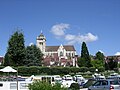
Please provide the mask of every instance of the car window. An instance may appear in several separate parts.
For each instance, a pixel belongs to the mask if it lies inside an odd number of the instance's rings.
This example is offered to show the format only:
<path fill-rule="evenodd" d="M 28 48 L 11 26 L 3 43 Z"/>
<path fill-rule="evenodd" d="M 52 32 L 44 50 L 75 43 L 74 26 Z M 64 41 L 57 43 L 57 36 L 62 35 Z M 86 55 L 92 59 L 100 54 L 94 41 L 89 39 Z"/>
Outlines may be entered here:
<path fill-rule="evenodd" d="M 110 84 L 118 85 L 120 83 L 116 80 L 114 81 L 110 81 Z"/>
<path fill-rule="evenodd" d="M 90 80 L 87 81 L 83 86 L 83 88 L 87 88 L 92 85 L 97 81 L 95 80 L 90 79 Z"/>
<path fill-rule="evenodd" d="M 97 82 L 93 84 L 93 86 L 97 86 L 101 85 L 101 81 L 97 81 Z"/>
<path fill-rule="evenodd" d="M 102 85 L 108 85 L 108 81 L 102 81 Z"/>

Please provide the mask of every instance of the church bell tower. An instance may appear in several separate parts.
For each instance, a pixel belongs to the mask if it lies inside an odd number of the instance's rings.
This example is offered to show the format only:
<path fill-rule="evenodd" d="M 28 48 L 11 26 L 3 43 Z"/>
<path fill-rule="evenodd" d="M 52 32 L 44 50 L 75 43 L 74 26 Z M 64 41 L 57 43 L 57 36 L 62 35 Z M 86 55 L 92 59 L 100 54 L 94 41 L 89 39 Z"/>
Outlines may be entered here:
<path fill-rule="evenodd" d="M 41 33 L 37 38 L 37 46 L 41 51 L 44 55 L 45 52 L 46 42 L 46 39 L 42 32 Z"/>

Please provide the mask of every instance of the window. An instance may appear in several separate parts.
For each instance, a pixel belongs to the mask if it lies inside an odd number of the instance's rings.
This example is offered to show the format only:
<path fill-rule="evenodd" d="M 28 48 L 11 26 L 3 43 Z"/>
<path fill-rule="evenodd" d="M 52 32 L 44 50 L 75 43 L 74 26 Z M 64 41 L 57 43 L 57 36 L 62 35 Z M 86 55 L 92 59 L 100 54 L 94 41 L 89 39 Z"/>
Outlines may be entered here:
<path fill-rule="evenodd" d="M 17 89 L 17 83 L 10 83 L 10 89 Z"/>
<path fill-rule="evenodd" d="M 27 88 L 27 84 L 25 83 L 20 83 L 20 89 L 26 89 Z"/>
<path fill-rule="evenodd" d="M 70 56 L 71 56 L 70 52 L 69 55 Z"/>
<path fill-rule="evenodd" d="M 108 85 L 108 82 L 107 81 L 103 81 L 102 84 L 103 85 Z"/>
<path fill-rule="evenodd" d="M 41 42 L 38 44 L 43 45 L 43 43 Z"/>
<path fill-rule="evenodd" d="M 3 83 L 0 83 L 0 87 L 3 87 Z"/>
<path fill-rule="evenodd" d="M 94 85 L 93 83 L 93 86 L 100 86 L 101 85 L 101 81 L 97 81 Z"/>
<path fill-rule="evenodd" d="M 61 50 L 60 55 L 61 56 L 63 56 L 63 52 Z"/>

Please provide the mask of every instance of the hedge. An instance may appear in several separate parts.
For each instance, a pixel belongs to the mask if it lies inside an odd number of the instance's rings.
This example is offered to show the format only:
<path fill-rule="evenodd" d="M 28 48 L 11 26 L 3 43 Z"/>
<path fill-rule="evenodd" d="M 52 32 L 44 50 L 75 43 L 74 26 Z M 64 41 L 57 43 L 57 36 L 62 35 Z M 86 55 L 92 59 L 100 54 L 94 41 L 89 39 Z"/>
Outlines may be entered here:
<path fill-rule="evenodd" d="M 78 67 L 80 68 L 72 67 L 46 67 L 32 66 L 29 67 L 25 66 L 19 66 L 14 68 L 17 70 L 18 68 L 18 74 L 22 76 L 26 76 L 37 75 L 42 75 L 40 74 L 47 75 L 60 75 L 73 74 L 73 75 L 77 73 L 81 73 L 79 72 L 83 73 L 86 73 L 88 71 L 93 72 L 91 73 L 95 72 L 95 68 L 91 67 L 90 68 L 84 67 Z M 104 72 L 105 71 L 104 68 L 100 67 L 102 68 L 98 68 L 99 73 L 100 72 Z M 4 68 L 2 65 L 0 68 Z"/>

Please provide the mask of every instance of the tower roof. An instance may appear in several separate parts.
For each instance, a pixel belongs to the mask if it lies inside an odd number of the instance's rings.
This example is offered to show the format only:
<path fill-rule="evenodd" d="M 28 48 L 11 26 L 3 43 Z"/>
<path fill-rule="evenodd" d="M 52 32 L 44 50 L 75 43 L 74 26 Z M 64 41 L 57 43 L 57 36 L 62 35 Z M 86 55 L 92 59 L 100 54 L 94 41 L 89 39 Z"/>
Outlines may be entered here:
<path fill-rule="evenodd" d="M 41 32 L 39 36 L 37 38 L 38 40 L 42 40 L 45 39 L 46 41 L 46 39 L 42 32 Z"/>
<path fill-rule="evenodd" d="M 41 34 L 37 37 L 46 37 L 42 34 L 44 33 L 39 33 Z"/>

